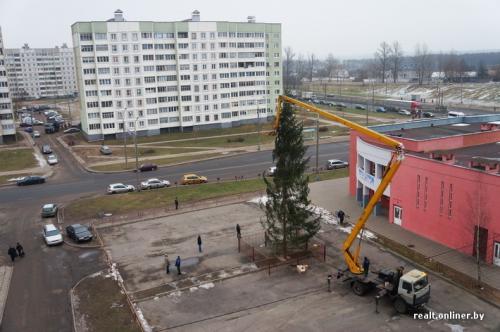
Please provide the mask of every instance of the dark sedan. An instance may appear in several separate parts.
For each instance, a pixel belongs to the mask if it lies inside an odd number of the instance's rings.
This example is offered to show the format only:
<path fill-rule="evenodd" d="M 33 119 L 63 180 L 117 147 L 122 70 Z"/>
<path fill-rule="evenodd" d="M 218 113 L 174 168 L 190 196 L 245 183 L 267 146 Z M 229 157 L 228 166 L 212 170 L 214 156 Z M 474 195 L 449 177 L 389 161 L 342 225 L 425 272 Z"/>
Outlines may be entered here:
<path fill-rule="evenodd" d="M 149 164 L 142 164 L 138 169 L 139 172 L 141 172 L 157 170 L 158 166 L 155 164 L 147 163 Z"/>
<path fill-rule="evenodd" d="M 27 176 L 21 179 L 16 182 L 18 186 L 23 186 L 27 185 L 40 184 L 45 183 L 45 178 L 41 176 Z"/>
<path fill-rule="evenodd" d="M 84 226 L 80 224 L 74 224 L 66 227 L 66 232 L 68 236 L 72 239 L 77 242 L 80 242 L 91 241 L 93 237 L 92 233 L 89 231 L 88 227 Z"/>

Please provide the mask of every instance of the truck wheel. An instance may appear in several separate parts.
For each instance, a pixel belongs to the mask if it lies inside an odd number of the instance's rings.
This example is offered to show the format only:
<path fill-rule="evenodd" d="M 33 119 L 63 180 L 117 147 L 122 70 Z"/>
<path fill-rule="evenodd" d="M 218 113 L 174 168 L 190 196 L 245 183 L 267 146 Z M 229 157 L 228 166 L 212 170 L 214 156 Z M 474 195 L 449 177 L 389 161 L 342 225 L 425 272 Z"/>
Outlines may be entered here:
<path fill-rule="evenodd" d="M 402 298 L 398 297 L 394 302 L 394 307 L 399 314 L 406 314 L 408 310 L 407 305 L 407 304 Z"/>
<path fill-rule="evenodd" d="M 367 287 L 366 288 L 365 284 L 364 284 L 359 281 L 354 281 L 351 287 L 354 293 L 359 296 L 363 296 L 366 291 Z"/>

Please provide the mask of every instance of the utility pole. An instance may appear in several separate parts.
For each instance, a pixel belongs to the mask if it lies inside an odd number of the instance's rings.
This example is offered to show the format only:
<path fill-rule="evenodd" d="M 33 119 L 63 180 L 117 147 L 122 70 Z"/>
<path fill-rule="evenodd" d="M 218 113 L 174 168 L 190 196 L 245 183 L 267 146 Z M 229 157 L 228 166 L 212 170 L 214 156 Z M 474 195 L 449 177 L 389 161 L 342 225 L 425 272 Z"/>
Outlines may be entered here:
<path fill-rule="evenodd" d="M 127 108 L 126 108 L 122 111 L 123 127 L 123 131 L 124 147 L 125 165 L 125 169 L 129 168 L 128 167 L 127 147 L 127 134 L 125 126 L 125 117 L 127 112 Z"/>
<path fill-rule="evenodd" d="M 71 109 L 71 99 L 68 99 L 68 107 L 69 117 L 70 127 L 72 126 L 72 122 Z"/>
<path fill-rule="evenodd" d="M 316 113 L 316 180 L 319 181 L 319 115 L 320 114 Z"/>
<path fill-rule="evenodd" d="M 261 139 L 260 135 L 261 131 L 260 116 L 260 111 L 259 107 L 257 107 L 258 123 L 258 151 L 262 150 L 261 149 Z"/>
<path fill-rule="evenodd" d="M 134 140 L 135 150 L 136 168 L 136 175 L 137 189 L 140 190 L 139 175 L 138 155 L 137 138 L 137 125 L 138 115 L 135 119 L 134 126 Z"/>

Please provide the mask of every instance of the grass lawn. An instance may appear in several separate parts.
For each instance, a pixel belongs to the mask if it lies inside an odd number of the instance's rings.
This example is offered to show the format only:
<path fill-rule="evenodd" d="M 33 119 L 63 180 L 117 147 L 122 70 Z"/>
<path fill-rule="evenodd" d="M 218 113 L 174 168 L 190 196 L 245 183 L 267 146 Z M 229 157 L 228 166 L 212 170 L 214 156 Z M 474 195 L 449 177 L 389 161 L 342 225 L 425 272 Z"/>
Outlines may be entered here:
<path fill-rule="evenodd" d="M 139 157 L 149 157 L 165 155 L 204 151 L 204 149 L 178 148 L 147 147 L 138 147 L 138 153 Z M 117 146 L 112 149 L 113 154 L 109 156 L 103 156 L 99 151 L 99 147 L 74 147 L 72 150 L 84 158 L 93 157 L 105 157 L 103 158 L 99 158 L 103 161 L 107 161 L 105 158 L 109 157 L 110 161 L 114 157 L 124 157 L 124 150 L 122 146 Z M 128 158 L 135 158 L 135 148 L 129 145 L 127 148 L 127 154 Z"/>
<path fill-rule="evenodd" d="M 248 134 L 246 135 L 242 135 L 227 137 L 218 137 L 196 140 L 182 141 L 163 143 L 166 145 L 176 147 L 222 147 L 227 148 L 236 147 L 253 146 L 258 145 L 259 139 L 259 134 Z M 261 144 L 264 144 L 273 142 L 275 137 L 270 135 L 264 134 L 260 134 L 260 140 Z"/>
<path fill-rule="evenodd" d="M 65 220 L 78 220 L 92 218 L 97 216 L 101 212 L 116 214 L 122 214 L 133 211 L 150 209 L 164 206 L 171 205 L 176 196 L 183 203 L 200 200 L 251 192 L 261 191 L 265 189 L 265 182 L 260 178 L 247 180 L 205 184 L 201 185 L 172 187 L 168 188 L 115 195 L 109 195 L 80 199 L 72 202 L 64 209 Z M 348 176 L 348 169 L 337 170 L 320 173 L 320 180 L 326 180 L 345 177 Z M 311 182 L 315 180 L 316 175 L 310 175 Z"/>
<path fill-rule="evenodd" d="M 101 274 L 100 275 L 89 277 L 82 281 L 75 290 L 75 295 L 78 299 L 76 307 L 77 326 L 82 320 L 88 331 L 131 332 L 140 332 L 141 330 L 133 315 L 127 302 L 126 297 L 121 291 L 116 281 L 110 277 L 107 278 Z"/>
<path fill-rule="evenodd" d="M 33 150 L 28 148 L 28 149 L 19 148 L 14 150 L 8 150 L 0 151 L 0 172 L 18 170 L 29 168 L 37 167 L 37 162 L 33 154 Z"/>
<path fill-rule="evenodd" d="M 202 155 L 186 156 L 175 157 L 167 158 L 161 158 L 148 161 L 157 165 L 167 165 L 186 161 L 204 159 L 223 155 L 220 153 L 207 153 Z M 116 163 L 107 165 L 93 166 L 89 168 L 98 171 L 112 171 L 131 170 L 135 169 L 135 155 L 129 155 L 128 167 L 126 168 L 124 163 Z M 139 160 L 139 165 L 147 162 Z"/>

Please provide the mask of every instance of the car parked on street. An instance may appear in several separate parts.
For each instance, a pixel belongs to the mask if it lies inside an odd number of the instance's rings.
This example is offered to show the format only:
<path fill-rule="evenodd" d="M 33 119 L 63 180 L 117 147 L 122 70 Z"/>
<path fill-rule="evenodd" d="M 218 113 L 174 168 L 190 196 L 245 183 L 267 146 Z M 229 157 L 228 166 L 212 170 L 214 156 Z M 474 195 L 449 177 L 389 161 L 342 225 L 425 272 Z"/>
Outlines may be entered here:
<path fill-rule="evenodd" d="M 24 131 L 28 133 L 33 133 L 33 127 L 29 126 L 31 127 L 25 127 Z"/>
<path fill-rule="evenodd" d="M 327 161 L 326 168 L 329 170 L 343 168 L 345 168 L 349 166 L 348 162 L 340 160 L 334 159 L 332 159 Z"/>
<path fill-rule="evenodd" d="M 49 217 L 54 217 L 56 216 L 58 212 L 58 208 L 56 204 L 51 203 L 49 204 L 44 204 L 42 207 L 42 209 L 41 214 L 42 218 Z"/>
<path fill-rule="evenodd" d="M 423 112 L 422 115 L 422 117 L 427 118 L 432 118 L 436 116 L 431 112 Z"/>
<path fill-rule="evenodd" d="M 16 183 L 18 186 L 22 186 L 29 185 L 45 183 L 45 178 L 41 176 L 26 176 L 21 179 L 17 180 Z"/>
<path fill-rule="evenodd" d="M 107 189 L 107 193 L 110 194 L 124 193 L 129 192 L 133 192 L 135 189 L 136 188 L 132 185 L 126 185 L 122 183 L 113 183 L 115 184 L 110 184 Z"/>
<path fill-rule="evenodd" d="M 365 110 L 367 109 L 363 106 L 358 104 L 359 105 L 355 105 L 355 109 L 361 110 Z"/>
<path fill-rule="evenodd" d="M 403 110 L 399 110 L 397 113 L 401 115 L 407 115 L 407 116 L 411 115 L 411 112 L 407 111 L 409 110 L 401 109 Z"/>
<path fill-rule="evenodd" d="M 81 242 L 90 241 L 92 240 L 93 236 L 88 227 L 80 224 L 74 224 L 66 227 L 66 232 L 68 236 L 72 239 L 77 242 Z"/>
<path fill-rule="evenodd" d="M 53 154 L 52 154 L 47 157 L 47 161 L 49 165 L 54 165 L 58 163 L 58 161 L 57 157 Z"/>
<path fill-rule="evenodd" d="M 79 129 L 75 127 L 70 127 L 72 128 L 69 128 L 63 131 L 63 133 L 67 134 L 70 133 L 76 133 L 80 132 L 80 129 Z"/>
<path fill-rule="evenodd" d="M 143 172 L 148 171 L 152 171 L 157 170 L 158 166 L 155 164 L 149 163 L 145 163 L 147 164 L 142 164 L 137 170 L 133 170 L 136 171 Z"/>
<path fill-rule="evenodd" d="M 43 229 L 42 234 L 45 242 L 47 246 L 61 244 L 63 243 L 63 237 L 60 231 L 52 224 L 47 224 L 43 226 Z"/>
<path fill-rule="evenodd" d="M 45 144 L 42 147 L 42 153 L 45 154 L 51 154 L 52 152 L 52 150 L 50 146 L 51 145 Z"/>
<path fill-rule="evenodd" d="M 112 154 L 112 150 L 106 145 L 102 145 L 99 150 L 102 155 L 110 155 Z"/>
<path fill-rule="evenodd" d="M 40 136 L 40 132 L 38 131 L 33 131 L 32 136 L 34 138 L 39 138 Z"/>
<path fill-rule="evenodd" d="M 376 110 L 376 112 L 381 113 L 385 113 L 387 112 L 385 108 L 383 107 L 377 107 Z"/>
<path fill-rule="evenodd" d="M 207 178 L 203 176 L 199 176 L 195 174 L 185 174 L 181 180 L 181 184 L 184 185 L 197 184 L 202 183 L 206 183 L 208 182 Z"/>
<path fill-rule="evenodd" d="M 155 178 L 151 178 L 147 180 L 142 182 L 141 183 L 141 189 L 152 189 L 168 187 L 170 186 L 170 182 L 166 180 L 162 180 Z"/>

